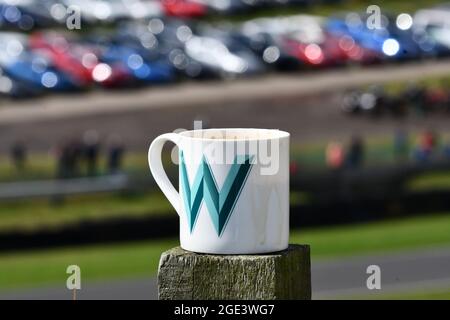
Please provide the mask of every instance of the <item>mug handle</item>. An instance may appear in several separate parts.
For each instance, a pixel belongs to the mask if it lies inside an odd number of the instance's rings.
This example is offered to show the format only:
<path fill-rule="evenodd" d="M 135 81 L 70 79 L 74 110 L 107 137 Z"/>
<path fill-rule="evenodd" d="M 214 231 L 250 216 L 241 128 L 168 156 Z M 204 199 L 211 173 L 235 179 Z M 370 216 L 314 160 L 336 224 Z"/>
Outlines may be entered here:
<path fill-rule="evenodd" d="M 174 133 L 167 133 L 169 134 L 164 134 L 156 138 L 151 144 L 148 153 L 148 159 L 150 170 L 157 184 L 160 188 L 171 204 L 174 208 L 178 215 L 181 215 L 181 210 L 180 195 L 170 181 L 163 167 L 162 163 L 162 159 L 161 155 L 164 144 L 169 141 L 179 146 L 178 142 L 180 138 L 178 134 Z"/>

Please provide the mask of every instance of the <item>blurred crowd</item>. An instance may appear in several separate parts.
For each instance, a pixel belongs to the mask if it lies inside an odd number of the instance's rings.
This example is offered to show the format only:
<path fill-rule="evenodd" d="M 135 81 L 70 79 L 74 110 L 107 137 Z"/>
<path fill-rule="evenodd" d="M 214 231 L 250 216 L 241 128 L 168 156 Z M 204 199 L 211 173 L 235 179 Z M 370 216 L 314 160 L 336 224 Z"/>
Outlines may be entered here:
<path fill-rule="evenodd" d="M 51 150 L 50 154 L 56 161 L 55 178 L 62 179 L 86 176 L 93 177 L 102 174 L 116 174 L 121 172 L 123 168 L 123 159 L 125 155 L 125 148 L 122 140 L 120 136 L 115 134 L 108 136 L 106 140 L 102 142 L 98 133 L 94 130 L 90 130 L 85 132 L 81 138 L 75 138 L 64 141 Z M 28 155 L 26 142 L 20 141 L 16 141 L 11 145 L 10 152 L 10 158 L 12 163 L 18 172 L 25 172 Z M 100 165 L 104 162 L 104 168 Z M 104 158 L 105 161 L 99 161 Z"/>
<path fill-rule="evenodd" d="M 394 93 L 390 93 L 382 85 L 372 85 L 365 89 L 351 90 L 344 94 L 341 104 L 342 110 L 346 113 L 356 115 L 370 115 L 374 116 L 389 115 L 400 117 L 410 114 L 421 116 L 434 113 L 446 114 L 450 114 L 450 89 L 448 83 L 443 83 L 437 86 L 435 85 L 431 86 L 411 81 L 405 88 Z"/>
<path fill-rule="evenodd" d="M 336 141 L 332 141 L 327 145 L 325 153 L 326 165 L 331 169 L 352 168 L 357 168 L 363 165 L 364 158 L 365 152 L 365 147 L 363 139 L 359 136 L 354 135 L 351 139 L 349 144 L 347 148 L 346 148 L 340 143 Z"/>
<path fill-rule="evenodd" d="M 415 142 L 411 142 L 411 138 L 406 130 L 398 129 L 393 136 L 392 141 L 394 161 L 400 164 L 404 164 L 410 161 L 417 164 L 426 164 L 441 160 L 450 161 L 450 140 L 442 142 L 438 133 L 432 129 L 425 130 L 418 135 Z M 328 143 L 325 152 L 325 160 L 327 167 L 334 170 L 343 168 L 354 169 L 362 167 L 367 156 L 366 151 L 368 149 L 363 138 L 358 135 L 354 135 L 350 140 L 347 146 L 337 141 L 332 141 Z"/>
<path fill-rule="evenodd" d="M 85 132 L 81 138 L 70 139 L 63 142 L 53 148 L 50 154 L 54 157 L 56 165 L 55 172 L 55 177 L 61 179 L 88 176 L 92 177 L 107 174 L 115 174 L 123 172 L 123 162 L 126 150 L 122 140 L 118 135 L 111 135 L 102 142 L 97 131 L 90 130 Z M 431 164 L 436 161 L 450 161 L 450 139 L 442 139 L 438 133 L 432 129 L 428 129 L 413 137 L 406 130 L 398 129 L 394 134 L 391 141 L 384 150 L 384 163 L 393 156 L 394 162 L 400 164 L 412 163 L 419 164 Z M 353 135 L 346 144 L 336 140 L 332 140 L 326 145 L 324 153 L 326 167 L 331 170 L 350 169 L 357 169 L 362 167 L 367 163 L 369 147 L 363 137 L 359 135 Z M 19 140 L 10 145 L 10 159 L 17 172 L 26 172 L 28 159 L 27 144 Z M 294 161 L 291 168 L 295 172 L 298 168 Z"/>

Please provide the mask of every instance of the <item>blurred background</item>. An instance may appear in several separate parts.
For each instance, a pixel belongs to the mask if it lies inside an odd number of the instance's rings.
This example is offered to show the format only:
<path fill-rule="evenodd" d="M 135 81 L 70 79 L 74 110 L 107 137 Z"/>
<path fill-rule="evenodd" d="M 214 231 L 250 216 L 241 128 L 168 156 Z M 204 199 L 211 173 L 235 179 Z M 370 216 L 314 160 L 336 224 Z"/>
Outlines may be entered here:
<path fill-rule="evenodd" d="M 311 244 L 314 299 L 450 299 L 450 4 L 429 0 L 387 1 L 325 0 L 0 0 L 0 299 L 70 299 L 73 295 L 65 289 L 67 265 L 76 264 L 82 268 L 82 289 L 77 296 L 81 299 L 156 299 L 156 275 L 160 253 L 178 244 L 178 217 L 155 184 L 147 167 L 147 147 L 157 135 L 182 128 L 192 129 L 195 123 L 206 127 L 254 127 L 283 129 L 292 133 L 291 176 L 291 242 Z M 368 290 L 366 268 L 373 263 L 382 267 L 382 290 Z M 175 180 L 177 170 L 166 153 L 166 167 Z"/>

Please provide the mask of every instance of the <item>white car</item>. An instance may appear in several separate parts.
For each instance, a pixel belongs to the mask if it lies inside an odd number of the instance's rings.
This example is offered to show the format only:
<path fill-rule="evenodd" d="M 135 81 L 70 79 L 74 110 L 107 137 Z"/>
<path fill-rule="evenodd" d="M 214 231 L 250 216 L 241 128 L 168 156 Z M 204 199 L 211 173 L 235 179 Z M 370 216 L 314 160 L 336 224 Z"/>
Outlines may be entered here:
<path fill-rule="evenodd" d="M 227 47 L 220 41 L 212 38 L 193 36 L 186 42 L 185 49 L 188 56 L 197 61 L 211 68 L 221 71 L 223 70 L 226 74 L 242 74 L 246 72 L 248 68 L 248 64 L 245 60 L 229 51 Z"/>
<path fill-rule="evenodd" d="M 132 20 L 163 16 L 163 9 L 160 1 L 126 0 L 63 0 L 64 5 L 67 9 L 72 6 L 80 9 L 82 18 L 82 20 L 92 23 L 99 22 L 112 22 L 120 20 Z"/>
<path fill-rule="evenodd" d="M 207 26 L 203 26 L 199 34 L 191 36 L 185 43 L 185 52 L 190 58 L 204 66 L 209 70 L 213 70 L 221 76 L 227 78 L 231 78 L 242 75 L 251 75 L 263 72 L 264 66 L 250 49 L 235 39 L 229 34 L 223 30 Z"/>
<path fill-rule="evenodd" d="M 257 33 L 266 33 L 274 35 L 280 35 L 301 32 L 305 34 L 305 36 L 310 35 L 314 37 L 322 33 L 322 27 L 324 20 L 322 17 L 310 15 L 295 15 L 291 16 L 272 18 L 259 18 L 248 21 L 243 24 L 241 28 L 244 34 L 250 35 Z"/>
<path fill-rule="evenodd" d="M 308 15 L 296 15 L 294 16 L 290 16 L 274 18 L 258 18 L 244 23 L 241 28 L 242 34 L 249 36 L 260 33 L 264 33 L 272 35 L 275 39 L 280 36 L 283 36 L 304 43 L 322 43 L 325 38 L 324 30 L 323 26 L 324 22 L 324 18 L 318 16 Z"/>
<path fill-rule="evenodd" d="M 439 44 L 449 49 L 450 49 L 450 4 L 444 4 L 431 8 L 427 9 L 423 9 L 416 12 L 413 19 L 413 27 L 416 33 L 425 32 L 433 40 Z"/>
<path fill-rule="evenodd" d="M 0 66 L 4 66 L 9 64 L 16 59 L 25 52 L 26 48 L 28 45 L 28 38 L 25 34 L 14 32 L 0 32 Z"/>

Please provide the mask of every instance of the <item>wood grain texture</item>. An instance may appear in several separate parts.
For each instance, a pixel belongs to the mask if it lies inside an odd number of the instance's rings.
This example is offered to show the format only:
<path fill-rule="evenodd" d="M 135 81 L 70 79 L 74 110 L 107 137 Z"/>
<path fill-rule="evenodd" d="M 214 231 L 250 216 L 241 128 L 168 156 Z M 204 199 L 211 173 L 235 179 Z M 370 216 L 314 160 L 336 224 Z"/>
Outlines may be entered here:
<path fill-rule="evenodd" d="M 248 300 L 253 299 L 258 300 L 287 299 L 311 299 L 311 283 L 310 250 L 309 245 L 290 245 L 287 250 L 271 254 L 257 255 L 211 255 L 189 252 L 177 247 L 163 253 L 160 260 L 158 275 L 158 286 L 159 300 L 220 300 L 241 299 Z"/>

